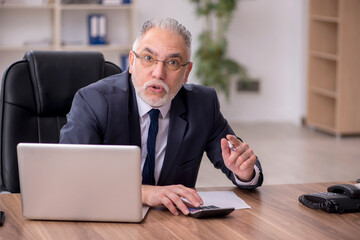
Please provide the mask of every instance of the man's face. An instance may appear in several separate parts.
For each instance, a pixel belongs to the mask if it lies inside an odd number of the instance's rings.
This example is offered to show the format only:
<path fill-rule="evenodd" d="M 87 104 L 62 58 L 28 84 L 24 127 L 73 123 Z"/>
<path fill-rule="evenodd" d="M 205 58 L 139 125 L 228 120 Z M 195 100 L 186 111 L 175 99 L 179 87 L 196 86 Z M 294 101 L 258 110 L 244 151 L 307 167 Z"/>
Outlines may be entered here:
<path fill-rule="evenodd" d="M 189 60 L 188 52 L 186 46 L 183 36 L 164 30 L 157 28 L 152 28 L 146 32 L 142 39 L 139 42 L 138 47 L 135 51 L 140 58 L 136 57 L 134 52 L 131 51 L 129 56 L 130 66 L 129 71 L 132 75 L 132 80 L 135 88 L 139 96 L 152 107 L 159 107 L 164 105 L 173 99 L 180 89 L 182 85 L 186 83 L 190 72 L 192 68 L 192 62 L 185 66 L 181 66 L 176 70 L 174 71 L 167 68 L 162 61 L 166 60 L 167 64 L 177 60 L 181 64 L 187 63 Z M 153 59 L 160 60 L 160 62 L 155 62 L 152 64 L 146 64 L 147 59 Z"/>

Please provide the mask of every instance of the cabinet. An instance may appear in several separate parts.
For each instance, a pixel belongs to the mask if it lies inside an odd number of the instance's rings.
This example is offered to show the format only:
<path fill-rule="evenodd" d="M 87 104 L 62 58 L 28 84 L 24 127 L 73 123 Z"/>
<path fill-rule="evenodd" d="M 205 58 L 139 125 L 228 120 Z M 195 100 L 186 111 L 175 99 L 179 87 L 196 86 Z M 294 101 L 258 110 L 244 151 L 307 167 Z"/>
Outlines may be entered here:
<path fill-rule="evenodd" d="M 307 114 L 306 123 L 310 126 L 337 135 L 360 134 L 360 30 L 359 26 L 360 22 L 360 0 L 309 0 L 309 41 L 308 64 Z"/>
<path fill-rule="evenodd" d="M 132 44 L 135 39 L 135 34 L 134 30 L 137 29 L 135 20 L 136 16 L 136 1 L 132 0 L 131 3 L 118 5 L 84 4 L 62 4 L 62 0 L 50 0 L 47 4 L 31 5 L 32 1 L 25 1 L 31 4 L 14 4 L 7 3 L 0 6 L 0 70 L 2 74 L 6 68 L 13 62 L 21 59 L 26 51 L 35 49 L 38 50 L 57 50 L 80 51 L 99 51 L 103 53 L 106 59 L 115 63 L 121 65 L 121 55 L 127 54 L 132 47 Z M 107 22 L 107 45 L 88 45 L 88 14 L 106 14 Z"/>

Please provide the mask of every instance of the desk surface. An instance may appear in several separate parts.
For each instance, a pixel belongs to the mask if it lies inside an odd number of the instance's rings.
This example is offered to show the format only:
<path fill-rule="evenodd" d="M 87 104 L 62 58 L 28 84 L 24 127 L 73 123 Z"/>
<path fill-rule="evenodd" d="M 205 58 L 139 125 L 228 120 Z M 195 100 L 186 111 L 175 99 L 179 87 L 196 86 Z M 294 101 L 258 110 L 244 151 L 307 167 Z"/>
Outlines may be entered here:
<path fill-rule="evenodd" d="M 225 218 L 213 219 L 196 219 L 185 216 L 173 216 L 165 209 L 151 209 L 141 224 L 121 223 L 83 222 L 33 221 L 24 219 L 21 212 L 21 199 L 19 194 L 0 194 L 0 209 L 6 212 L 4 225 L 0 229 L 0 239 L 222 239 L 346 239 L 359 239 L 360 233 L 360 213 L 331 214 L 318 210 L 309 209 L 298 202 L 298 196 L 305 193 L 324 192 L 332 183 L 318 183 L 312 184 L 268 185 L 263 186 L 253 191 L 240 190 L 235 188 L 208 188 L 199 190 L 232 190 L 250 205 L 253 209 L 236 210 Z"/>

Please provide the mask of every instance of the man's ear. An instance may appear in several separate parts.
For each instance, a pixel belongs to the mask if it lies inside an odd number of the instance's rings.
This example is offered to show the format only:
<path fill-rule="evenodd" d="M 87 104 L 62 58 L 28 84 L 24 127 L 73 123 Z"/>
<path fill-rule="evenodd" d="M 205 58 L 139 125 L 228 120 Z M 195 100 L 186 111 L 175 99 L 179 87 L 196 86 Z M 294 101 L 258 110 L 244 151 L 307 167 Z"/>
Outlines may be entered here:
<path fill-rule="evenodd" d="M 185 77 L 184 84 L 186 84 L 188 80 L 188 77 L 191 71 L 193 66 L 193 62 L 191 62 L 187 65 L 187 69 L 185 75 L 186 73 Z"/>
<path fill-rule="evenodd" d="M 130 51 L 129 54 L 129 73 L 132 74 L 133 65 L 134 61 L 134 55 L 133 51 Z"/>

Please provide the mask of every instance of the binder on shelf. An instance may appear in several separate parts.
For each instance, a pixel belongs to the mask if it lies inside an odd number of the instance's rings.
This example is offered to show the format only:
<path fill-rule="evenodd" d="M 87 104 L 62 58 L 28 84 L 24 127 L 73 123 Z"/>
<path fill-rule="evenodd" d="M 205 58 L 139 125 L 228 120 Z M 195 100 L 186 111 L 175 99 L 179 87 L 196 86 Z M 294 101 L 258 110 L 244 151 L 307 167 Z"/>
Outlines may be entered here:
<path fill-rule="evenodd" d="M 39 6 L 48 4 L 48 1 L 42 0 L 0 0 L 0 5 L 16 5 L 35 6 Z"/>
<path fill-rule="evenodd" d="M 102 1 L 100 0 L 61 0 L 61 3 L 64 4 L 98 4 Z M 45 1 L 52 1 L 50 0 L 42 0 Z M 31 1 L 33 0 L 29 0 L 27 1 Z"/>
<path fill-rule="evenodd" d="M 104 5 L 119 5 L 123 3 L 123 0 L 101 0 L 100 3 Z"/>
<path fill-rule="evenodd" d="M 124 54 L 120 55 L 120 57 L 121 68 L 124 72 L 129 66 L 129 55 L 127 54 Z"/>
<path fill-rule="evenodd" d="M 90 14 L 88 18 L 88 22 L 89 28 L 88 26 L 89 32 L 89 44 L 92 45 L 102 45 L 106 44 L 107 28 L 106 20 L 106 16 L 103 14 Z"/>
<path fill-rule="evenodd" d="M 99 25 L 99 29 L 98 44 L 106 44 L 106 32 L 107 34 L 106 27 L 106 19 L 105 15 L 99 15 L 98 17 Z"/>
<path fill-rule="evenodd" d="M 98 36 L 97 27 L 97 16 L 93 14 L 91 16 L 90 14 L 88 18 L 89 34 L 89 44 L 96 44 L 97 42 L 97 34 Z"/>

